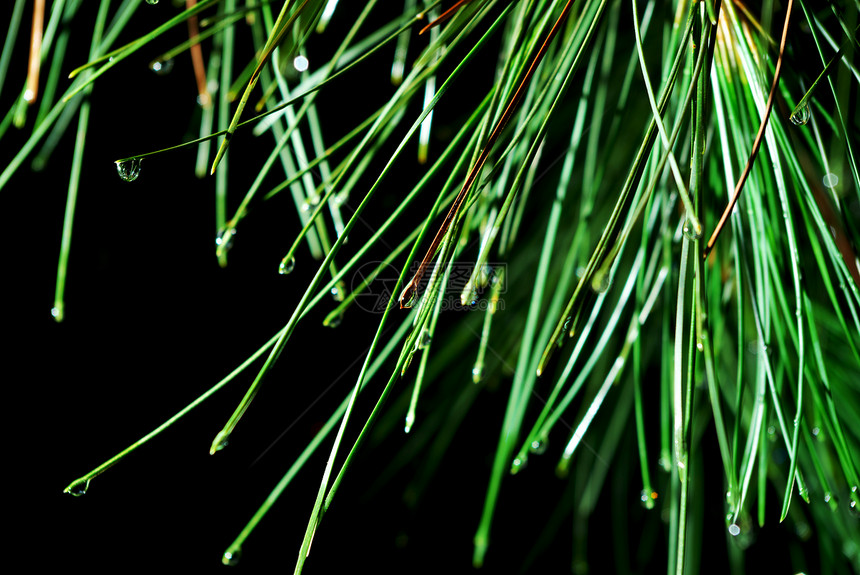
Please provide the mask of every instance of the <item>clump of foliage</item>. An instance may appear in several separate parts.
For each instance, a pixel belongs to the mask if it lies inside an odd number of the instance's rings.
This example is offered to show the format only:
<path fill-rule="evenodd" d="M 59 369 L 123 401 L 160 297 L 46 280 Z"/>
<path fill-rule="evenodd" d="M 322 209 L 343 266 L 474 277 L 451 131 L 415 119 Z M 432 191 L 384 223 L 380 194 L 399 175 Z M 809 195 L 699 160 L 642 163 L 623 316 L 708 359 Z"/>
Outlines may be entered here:
<path fill-rule="evenodd" d="M 77 195 L 88 166 L 115 160 L 119 177 L 132 183 L 149 164 L 173 162 L 205 179 L 215 192 L 215 260 L 227 267 L 230 248 L 270 205 L 294 213 L 281 260 L 258 263 L 291 279 L 297 265 L 316 268 L 281 329 L 224 379 L 148 435 L 70 484 L 65 492 L 81 496 L 95 478 L 157 436 L 231 382 L 248 390 L 209 447 L 214 455 L 241 432 L 253 401 L 267 393 L 267 375 L 291 355 L 313 310 L 325 309 L 324 325 L 372 324 L 359 371 L 351 388 L 224 554 L 224 563 L 235 564 L 246 540 L 298 474 L 322 474 L 303 540 L 296 542 L 296 573 L 313 557 L 311 542 L 349 472 L 368 450 L 395 434 L 408 434 L 390 460 L 390 476 L 414 462 L 421 493 L 437 474 L 461 427 L 478 418 L 494 426 L 495 441 L 470 447 L 490 460 L 471 469 L 486 475 L 474 539 L 473 565 L 493 554 L 493 532 L 506 530 L 496 512 L 509 484 L 525 474 L 567 485 L 558 502 L 543 500 L 548 526 L 573 521 L 572 569 L 581 572 L 593 558 L 581 543 L 596 515 L 619 516 L 617 530 L 638 530 L 605 497 L 609 475 L 652 516 L 666 546 L 614 565 L 619 571 L 663 564 L 669 572 L 698 572 L 705 532 L 719 525 L 733 573 L 742 569 L 757 528 L 791 521 L 816 538 L 821 571 L 860 571 L 857 450 L 860 439 L 860 173 L 858 169 L 858 9 L 853 2 L 778 2 L 551 0 L 368 3 L 216 0 L 100 2 L 92 15 L 81 0 L 34 1 L 31 35 L 22 24 L 30 3 L 15 0 L 0 64 L 4 98 L 15 97 L 0 126 L 4 142 L 27 134 L 0 176 L 2 189 L 29 158 L 41 170 L 65 137 L 74 139 L 53 317 L 72 320 L 64 296 Z M 191 54 L 199 109 L 189 125 L 199 137 L 115 159 L 85 151 L 90 124 L 113 121 L 91 106 L 90 92 L 118 90 L 120 72 L 143 53 L 157 74 Z M 569 546 L 548 527 L 521 545 L 526 568 L 546 546 Z M 66 46 L 80 29 L 91 39 L 87 64 L 66 61 Z M 26 80 L 5 72 L 20 59 L 20 36 L 32 41 Z M 137 30 L 135 12 L 158 10 L 161 26 Z M 704 468 L 723 485 L 719 491 L 704 490 Z M 176 159 L 187 145 L 196 148 L 196 165 Z M 555 475 L 526 463 L 554 459 Z M 308 464 L 316 451 L 329 452 L 324 464 Z M 249 149 L 239 165 L 244 181 L 230 157 Z M 815 560 L 793 555 L 798 570 Z M 125 129 L 156 132 L 158 127 L 130 125 Z"/>

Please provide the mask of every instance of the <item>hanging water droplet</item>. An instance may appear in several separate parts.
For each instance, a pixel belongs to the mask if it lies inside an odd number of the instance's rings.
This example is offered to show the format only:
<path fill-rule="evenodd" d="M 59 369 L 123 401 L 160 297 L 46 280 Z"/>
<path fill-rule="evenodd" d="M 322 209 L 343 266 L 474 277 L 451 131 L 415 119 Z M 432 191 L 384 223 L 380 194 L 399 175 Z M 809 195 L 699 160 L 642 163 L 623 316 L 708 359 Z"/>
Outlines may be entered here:
<path fill-rule="evenodd" d="M 341 192 L 336 194 L 332 197 L 331 202 L 335 207 L 339 207 L 345 203 L 348 197 L 348 193 Z"/>
<path fill-rule="evenodd" d="M 828 492 L 827 491 L 824 495 L 824 502 L 829 504 L 832 498 L 832 494 Z"/>
<path fill-rule="evenodd" d="M 538 438 L 533 440 L 529 446 L 529 452 L 539 455 L 545 453 L 548 445 L 548 441 L 544 438 Z"/>
<path fill-rule="evenodd" d="M 591 286 L 594 291 L 599 294 L 607 292 L 611 285 L 612 281 L 608 270 L 601 268 L 594 275 L 592 279 Z"/>
<path fill-rule="evenodd" d="M 149 67 L 152 71 L 158 75 L 167 75 L 173 70 L 174 62 L 172 58 L 167 60 L 156 60 L 150 63 Z"/>
<path fill-rule="evenodd" d="M 412 308 L 417 301 L 417 287 L 413 286 L 408 286 L 401 294 L 399 300 L 401 309 L 406 308 Z"/>
<path fill-rule="evenodd" d="M 147 4 L 151 5 L 155 5 L 158 4 L 159 0 L 146 0 Z"/>
<path fill-rule="evenodd" d="M 419 340 L 418 347 L 420 349 L 424 349 L 429 346 L 432 340 L 432 336 L 431 336 L 429 331 L 425 326 L 419 336 Z"/>
<path fill-rule="evenodd" d="M 279 274 L 284 275 L 290 274 L 294 270 L 295 266 L 295 256 L 285 256 L 280 262 L 278 270 Z"/>
<path fill-rule="evenodd" d="M 839 178 L 836 174 L 831 172 L 825 175 L 823 179 L 823 185 L 828 188 L 833 189 L 838 185 Z"/>
<path fill-rule="evenodd" d="M 474 285 L 475 284 L 471 284 L 461 293 L 461 305 L 465 307 L 471 307 L 476 305 L 478 300 L 478 294 L 477 290 Z"/>
<path fill-rule="evenodd" d="M 740 534 L 741 530 L 739 526 L 735 523 L 732 523 L 728 528 L 729 533 L 733 536 L 737 536 Z"/>
<path fill-rule="evenodd" d="M 115 161 L 118 176 L 124 181 L 131 182 L 137 179 L 140 174 L 142 161 L 142 158 L 133 158 L 126 160 Z"/>
<path fill-rule="evenodd" d="M 222 450 L 228 446 L 229 440 L 229 433 L 222 430 L 217 434 L 212 443 L 209 451 L 210 455 L 214 455 L 215 453 Z"/>
<path fill-rule="evenodd" d="M 315 196 L 309 197 L 303 203 L 300 208 L 302 212 L 310 212 L 316 208 L 320 201 L 319 196 Z"/>
<path fill-rule="evenodd" d="M 63 492 L 75 496 L 79 496 L 84 495 L 87 491 L 90 483 L 90 479 L 78 479 L 65 488 Z"/>
<path fill-rule="evenodd" d="M 702 352 L 704 351 L 704 347 L 702 342 L 701 341 L 697 341 L 696 346 L 697 351 L 701 353 Z"/>
<path fill-rule="evenodd" d="M 344 296 L 343 289 L 337 286 L 333 286 L 330 291 L 332 298 L 337 302 L 341 302 L 344 300 Z"/>
<path fill-rule="evenodd" d="M 294 58 L 293 63 L 294 68 L 299 72 L 303 72 L 307 70 L 309 66 L 309 62 L 307 58 L 303 55 L 299 55 Z"/>
<path fill-rule="evenodd" d="M 527 457 L 523 456 L 524 457 L 517 457 L 513 460 L 510 472 L 513 476 L 514 475 L 521 471 L 526 467 L 527 461 Z"/>
<path fill-rule="evenodd" d="M 232 547 L 224 552 L 222 559 L 222 564 L 229 566 L 237 566 L 241 557 L 241 547 Z"/>
<path fill-rule="evenodd" d="M 226 229 L 222 228 L 217 232 L 215 241 L 216 245 L 216 250 L 218 254 L 224 254 L 232 248 L 236 232 L 235 228 L 231 227 Z"/>
<path fill-rule="evenodd" d="M 62 302 L 57 302 L 51 310 L 51 314 L 54 319 L 57 323 L 61 323 L 64 318 L 64 306 Z"/>
<path fill-rule="evenodd" d="M 693 221 L 689 218 L 687 218 L 682 229 L 684 236 L 688 239 L 692 241 L 700 240 L 702 238 L 703 232 L 701 224 L 697 222 Z"/>
<path fill-rule="evenodd" d="M 477 384 L 481 382 L 483 378 L 484 374 L 483 367 L 479 366 L 475 366 L 472 370 L 472 379 L 473 383 Z"/>
<path fill-rule="evenodd" d="M 640 494 L 640 501 L 643 506 L 647 509 L 652 509 L 655 505 L 655 501 L 658 497 L 657 492 L 643 489 Z"/>
<path fill-rule="evenodd" d="M 811 111 L 809 105 L 805 104 L 799 109 L 792 113 L 790 117 L 791 122 L 795 125 L 799 126 L 804 125 L 808 122 L 811 116 Z"/>

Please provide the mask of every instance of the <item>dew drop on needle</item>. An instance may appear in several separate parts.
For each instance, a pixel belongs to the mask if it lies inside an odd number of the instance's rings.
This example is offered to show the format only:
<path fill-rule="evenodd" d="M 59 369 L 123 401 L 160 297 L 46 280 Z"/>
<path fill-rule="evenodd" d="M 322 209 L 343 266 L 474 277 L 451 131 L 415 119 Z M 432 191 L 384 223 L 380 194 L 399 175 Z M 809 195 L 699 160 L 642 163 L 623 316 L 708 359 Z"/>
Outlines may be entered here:
<path fill-rule="evenodd" d="M 811 111 L 809 105 L 805 104 L 799 109 L 792 113 L 790 117 L 791 122 L 795 125 L 800 126 L 807 124 L 811 116 Z"/>
<path fill-rule="evenodd" d="M 703 233 L 701 224 L 693 221 L 689 218 L 687 218 L 682 229 L 684 236 L 688 239 L 693 241 L 700 240 L 702 237 Z"/>
<path fill-rule="evenodd" d="M 132 159 L 117 161 L 115 162 L 118 175 L 124 181 L 131 182 L 137 179 L 140 174 L 142 161 L 142 158 L 132 158 Z"/>
<path fill-rule="evenodd" d="M 79 496 L 83 495 L 87 492 L 89 485 L 90 481 L 87 479 L 79 479 L 74 482 L 64 489 L 64 493 L 70 494 L 74 496 Z"/>
<path fill-rule="evenodd" d="M 295 256 L 288 256 L 283 258 L 279 265 L 279 274 L 284 275 L 290 274 L 294 270 L 295 266 Z"/>

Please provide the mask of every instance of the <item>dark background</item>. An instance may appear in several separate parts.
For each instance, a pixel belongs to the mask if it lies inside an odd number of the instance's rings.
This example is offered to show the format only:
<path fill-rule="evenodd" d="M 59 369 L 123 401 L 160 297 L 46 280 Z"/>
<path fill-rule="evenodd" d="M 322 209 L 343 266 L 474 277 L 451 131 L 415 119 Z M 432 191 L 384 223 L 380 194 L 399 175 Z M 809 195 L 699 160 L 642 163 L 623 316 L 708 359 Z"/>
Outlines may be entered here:
<path fill-rule="evenodd" d="M 4 287 L 6 445 L 13 447 L 4 465 L 14 554 L 39 567 L 80 567 L 95 573 L 184 567 L 194 572 L 223 571 L 219 557 L 353 384 L 377 320 L 352 311 L 337 330 L 320 326 L 334 302 L 326 301 L 303 322 L 225 450 L 210 457 L 208 446 L 254 378 L 254 367 L 181 421 L 94 481 L 85 497 L 64 496 L 62 488 L 153 429 L 230 372 L 285 324 L 317 267 L 302 246 L 294 274 L 279 277 L 276 266 L 301 227 L 286 196 L 258 206 L 239 230 L 225 270 L 214 258 L 214 178 L 195 179 L 192 148 L 145 160 L 139 180 L 128 184 L 116 177 L 114 159 L 171 145 L 195 136 L 196 94 L 188 56 L 179 57 L 171 74 L 157 77 L 145 67 L 158 50 L 153 47 L 108 73 L 95 86 L 66 290 L 66 322 L 57 325 L 50 316 L 73 143 L 67 136 L 42 173 L 22 168 L 3 191 Z M 362 451 L 316 535 L 306 573 L 355 568 L 386 572 L 470 571 L 472 548 L 511 377 L 496 364 L 420 503 L 410 502 L 407 493 L 421 473 L 422 457 L 399 461 L 409 437 L 395 431 Z M 567 512 L 555 526 L 552 511 L 570 506 L 570 488 L 552 475 L 556 455 L 548 454 L 502 486 L 485 572 L 568 572 L 573 553 L 572 520 Z M 614 463 L 596 513 L 586 525 L 586 545 L 576 550 L 591 560 L 593 572 L 615 571 L 627 564 L 662 570 L 666 545 L 658 510 L 645 514 L 630 488 L 639 470 L 624 461 Z M 294 565 L 331 443 L 327 439 L 245 545 L 239 572 L 289 571 Z M 267 154 L 271 136 L 235 138 L 230 155 L 230 215 Z M 351 97 L 347 106 L 340 88 L 322 96 L 332 125 L 361 113 L 361 98 Z M 703 564 L 724 570 L 726 538 L 717 521 L 706 531 Z M 356 244 L 369 236 L 406 186 L 393 186 L 381 194 L 366 227 L 355 233 Z M 125 39 L 152 28 L 170 7 L 164 1 L 157 7 L 143 6 Z M 5 111 L 25 70 L 23 43 L 16 53 L 1 99 Z M 772 567 L 790 558 L 768 553 L 768 540 L 783 541 L 792 531 L 774 524 L 755 546 Z M 29 129 L 5 135 L 0 156 L 4 167 L 29 135 Z M 66 58 L 68 70 L 86 60 L 86 25 Z M 366 78 L 368 85 L 385 87 L 365 97 L 387 97 L 384 68 L 379 78 Z M 471 386 L 468 368 L 445 377 Z M 415 178 L 417 163 L 392 178 Z M 705 486 L 719 498 L 722 485 L 705 480 Z M 367 399 L 359 403 L 361 422 L 372 406 Z M 429 417 L 435 404 L 430 399 L 418 418 Z M 402 400 L 391 408 L 406 415 Z M 378 381 L 369 396 L 382 390 Z"/>

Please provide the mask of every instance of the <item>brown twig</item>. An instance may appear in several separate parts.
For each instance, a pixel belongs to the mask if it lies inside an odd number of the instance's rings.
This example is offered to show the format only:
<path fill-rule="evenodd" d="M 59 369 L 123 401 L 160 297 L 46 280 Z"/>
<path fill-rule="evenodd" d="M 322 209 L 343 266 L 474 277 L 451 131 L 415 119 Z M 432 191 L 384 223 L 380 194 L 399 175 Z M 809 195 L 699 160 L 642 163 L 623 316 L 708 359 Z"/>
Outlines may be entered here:
<path fill-rule="evenodd" d="M 418 286 L 438 247 L 456 217 L 477 177 L 490 154 L 498 138 L 515 112 L 536 69 L 542 60 L 549 46 L 569 13 L 574 0 L 568 0 L 560 15 L 535 57 L 517 89 L 492 132 L 476 162 L 470 171 L 461 190 L 458 194 L 428 250 L 421 262 L 418 269 L 400 295 L 398 299 L 401 308 L 410 307 L 417 294 Z"/>
<path fill-rule="evenodd" d="M 463 5 L 472 0 L 458 0 L 456 3 L 432 21 L 426 25 L 418 32 L 420 36 L 432 28 L 443 23 L 452 17 Z"/>
<path fill-rule="evenodd" d="M 793 0 L 788 0 L 785 19 L 773 81 L 769 93 L 765 112 L 755 139 L 751 153 L 745 168 L 738 182 L 731 200 L 723 213 L 704 250 L 703 259 L 707 258 L 712 249 L 736 203 L 748 177 L 760 147 L 764 133 L 774 102 L 775 95 L 780 75 L 787 35 L 791 13 L 793 5 Z"/>
<path fill-rule="evenodd" d="M 27 86 L 24 94 L 24 98 L 31 106 L 36 100 L 38 96 L 41 55 L 41 51 L 45 5 L 45 0 L 35 0 L 34 4 L 31 37 L 28 75 L 27 80 Z"/>
<path fill-rule="evenodd" d="M 202 50 L 199 43 L 193 43 L 190 49 L 192 61 L 198 92 L 198 103 L 203 107 L 208 107 L 211 103 L 211 97 L 208 91 L 207 86 L 206 72 L 202 54 Z M 198 20 L 196 15 L 188 19 L 187 23 L 189 35 L 189 39 L 193 42 L 195 38 L 199 35 Z M 186 8 L 190 9 L 196 5 L 196 0 L 186 0 Z"/>

